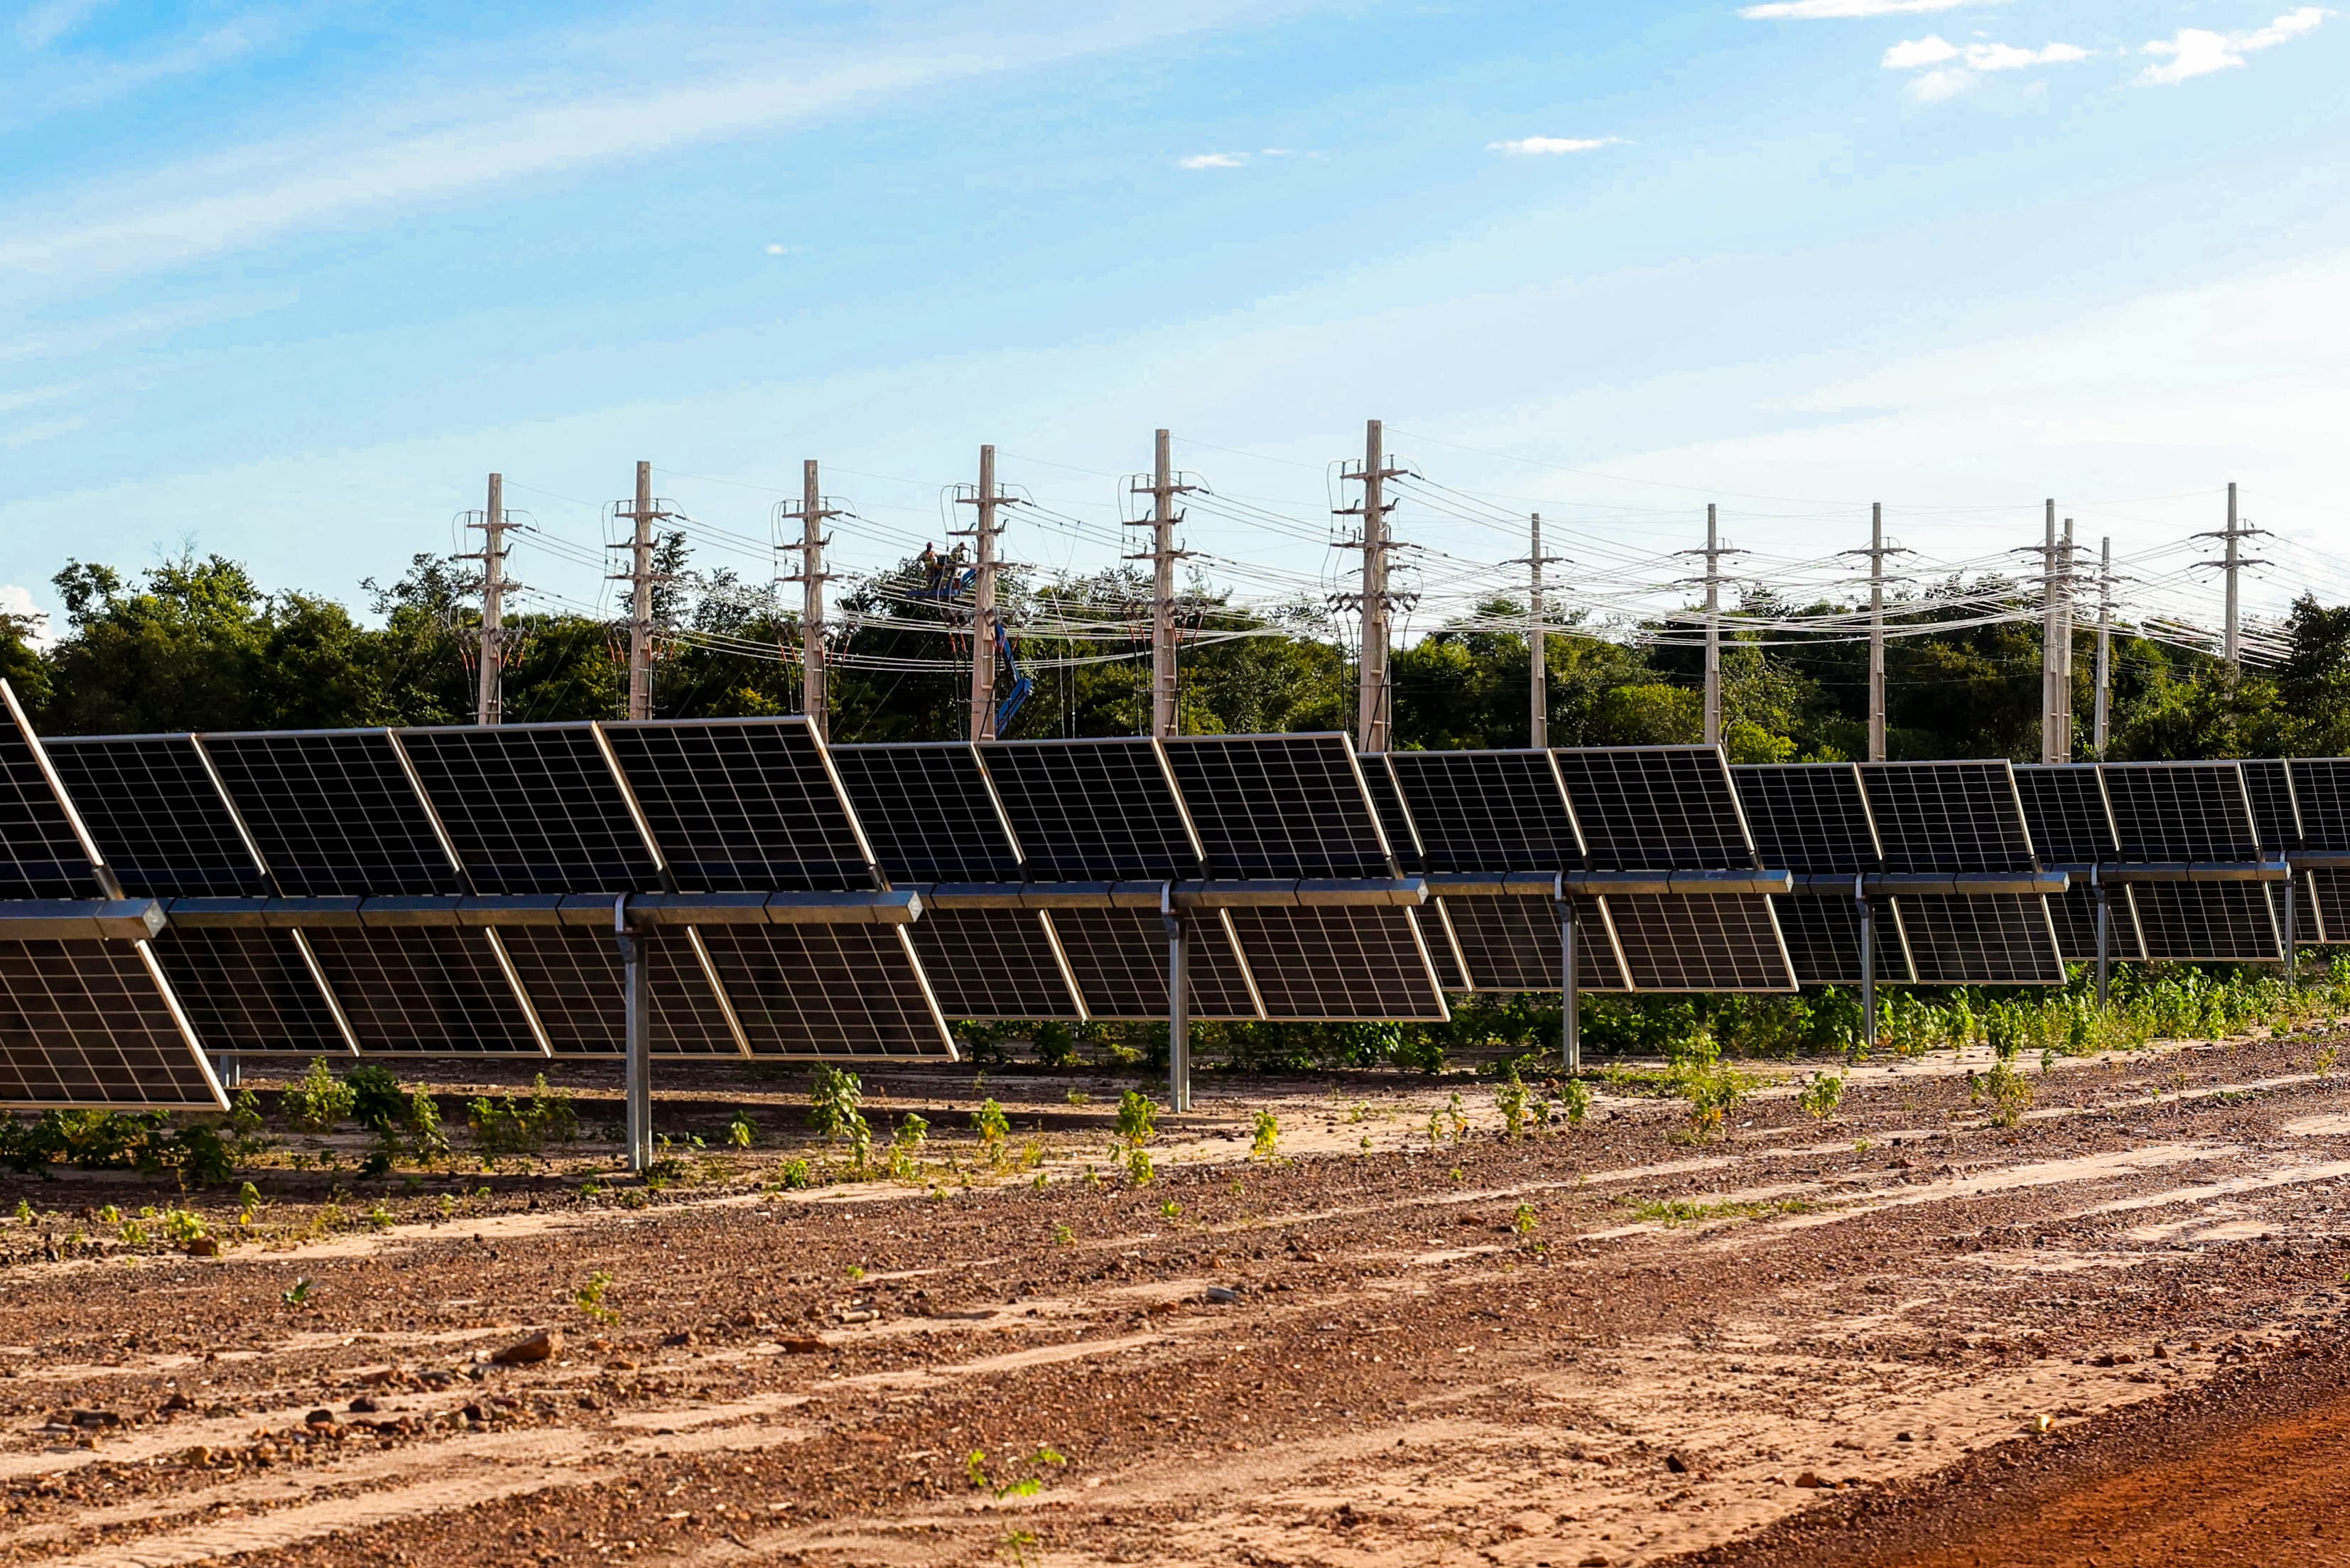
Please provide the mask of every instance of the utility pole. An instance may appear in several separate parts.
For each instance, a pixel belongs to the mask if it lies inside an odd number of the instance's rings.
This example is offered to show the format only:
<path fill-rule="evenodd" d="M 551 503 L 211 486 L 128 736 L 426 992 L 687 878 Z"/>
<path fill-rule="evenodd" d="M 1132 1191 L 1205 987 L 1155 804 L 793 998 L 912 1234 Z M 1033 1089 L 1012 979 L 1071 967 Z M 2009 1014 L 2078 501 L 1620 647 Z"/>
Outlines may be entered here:
<path fill-rule="evenodd" d="M 2059 546 L 2061 564 L 2058 584 L 2057 762 L 2070 763 L 2074 735 L 2074 636 L 2075 574 L 2073 518 L 2064 518 Z"/>
<path fill-rule="evenodd" d="M 1530 739 L 1533 748 L 1539 750 L 1547 748 L 1546 635 L 1543 599 L 1544 566 L 1560 562 L 1562 558 L 1546 556 L 1543 552 L 1540 516 L 1538 513 L 1530 514 L 1530 556 L 1525 559 L 1530 570 L 1528 638 L 1530 659 Z"/>
<path fill-rule="evenodd" d="M 2111 616 L 2112 608 L 2111 539 L 2106 535 L 2101 542 L 2098 628 L 2095 662 L 2095 691 L 2093 701 L 2093 742 L 2095 758 L 2101 763 L 2106 756 L 2109 715 Z"/>
<path fill-rule="evenodd" d="M 1705 575 L 1700 579 L 1705 589 L 1705 635 L 1703 716 L 1703 742 L 1708 745 L 1721 744 L 1722 720 L 1719 587 L 1721 580 L 1718 564 L 1721 556 L 1746 553 L 1721 545 L 1718 535 L 1716 504 L 1707 504 L 1707 542 L 1702 551 L 1683 551 L 1682 555 L 1702 555 L 1706 564 Z"/>
<path fill-rule="evenodd" d="M 1152 515 L 1145 521 L 1153 530 L 1150 552 L 1127 556 L 1129 560 L 1149 559 L 1153 564 L 1151 735 L 1164 738 L 1178 733 L 1178 666 L 1177 661 L 1175 562 L 1191 553 L 1175 549 L 1173 529 L 1182 515 L 1174 510 L 1175 498 L 1197 488 L 1182 482 L 1172 465 L 1170 432 L 1163 428 L 1155 431 L 1154 463 L 1150 484 L 1129 483 L 1129 493 L 1153 497 Z"/>
<path fill-rule="evenodd" d="M 2225 598 L 2222 651 L 2228 680 L 2234 681 L 2241 673 L 2239 572 L 2244 567 L 2269 565 L 2268 561 L 2241 558 L 2240 552 L 2241 541 L 2266 532 L 2240 523 L 2236 483 L 2231 481 L 2228 483 L 2225 529 L 2195 536 L 2220 538 L 2225 545 L 2222 559 L 2198 564 L 2223 568 Z"/>
<path fill-rule="evenodd" d="M 674 516 L 673 504 L 657 502 L 651 492 L 651 463 L 640 460 L 636 466 L 634 504 L 626 510 L 616 509 L 616 514 L 633 523 L 631 540 L 610 547 L 630 551 L 629 571 L 614 575 L 613 580 L 630 583 L 630 605 L 629 681 L 625 717 L 635 721 L 652 717 L 651 661 L 654 631 L 652 617 L 653 556 L 656 542 L 653 524 Z"/>
<path fill-rule="evenodd" d="M 502 680 L 504 643 L 503 623 L 504 597 L 509 587 L 504 573 L 507 554 L 504 537 L 507 525 L 503 502 L 503 480 L 500 472 L 488 474 L 485 509 L 478 524 L 485 535 L 483 551 L 462 557 L 484 562 L 483 597 L 477 694 L 477 725 L 494 725 L 502 722 Z"/>
<path fill-rule="evenodd" d="M 995 478 L 995 448 L 991 444 L 981 446 L 978 485 L 972 496 L 957 498 L 958 504 L 974 506 L 974 526 L 956 534 L 974 539 L 974 590 L 971 629 L 972 662 L 969 736 L 974 742 L 993 740 L 996 732 L 995 674 L 999 616 L 996 602 L 996 541 L 1001 533 L 999 509 L 1015 499 L 998 492 Z"/>
<path fill-rule="evenodd" d="M 799 572 L 782 579 L 803 585 L 802 630 L 803 711 L 820 739 L 828 739 L 828 708 L 824 585 L 833 576 L 823 569 L 823 549 L 830 541 L 822 525 L 840 513 L 823 504 L 817 459 L 804 460 L 802 504 L 795 513 L 785 505 L 780 514 L 782 520 L 798 519 L 802 526 L 799 543 L 778 547 L 799 556 Z"/>
<path fill-rule="evenodd" d="M 1870 563 L 1870 636 L 1869 639 L 1867 754 L 1870 761 L 1886 760 L 1887 711 L 1884 612 L 1885 559 L 1888 555 L 1908 553 L 1903 549 L 1885 545 L 1882 524 L 1882 503 L 1872 503 L 1872 544 L 1867 549 L 1844 552 L 1866 556 Z"/>
<path fill-rule="evenodd" d="M 1357 712 L 1357 752 L 1366 753 L 1388 751 L 1392 737 L 1392 691 L 1388 675 L 1389 607 L 1388 553 L 1394 547 L 1388 535 L 1387 517 L 1393 505 L 1383 498 L 1386 480 L 1401 476 L 1406 471 L 1386 467 L 1382 421 L 1367 421 L 1365 461 L 1359 479 L 1365 488 L 1361 507 L 1342 509 L 1339 515 L 1361 515 L 1363 522 L 1359 546 L 1364 552 L 1360 612 L 1361 627 Z"/>
<path fill-rule="evenodd" d="M 2041 762 L 2047 764 L 2059 761 L 2057 743 L 2055 578 L 2057 537 L 2054 498 L 2045 501 L 2043 587 L 2043 692 L 2041 731 Z"/>

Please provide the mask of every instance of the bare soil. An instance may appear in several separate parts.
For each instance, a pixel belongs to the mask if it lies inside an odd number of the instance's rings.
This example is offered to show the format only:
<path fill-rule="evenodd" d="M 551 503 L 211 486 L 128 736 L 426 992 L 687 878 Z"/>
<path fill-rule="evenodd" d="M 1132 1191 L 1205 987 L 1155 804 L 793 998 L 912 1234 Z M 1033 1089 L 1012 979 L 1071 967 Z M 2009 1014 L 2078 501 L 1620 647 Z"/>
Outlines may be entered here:
<path fill-rule="evenodd" d="M 807 1140 L 803 1076 L 665 1064 L 659 1116 L 679 1165 L 658 1190 L 615 1175 L 610 1147 L 588 1140 L 549 1158 L 363 1180 L 355 1137 L 288 1150 L 339 1168 L 260 1171 L 248 1225 L 232 1190 L 186 1195 L 127 1173 L 64 1172 L 0 1183 L 0 1564 L 743 1563 L 1897 1564 L 2350 1562 L 2350 1364 L 2336 1348 L 2350 1290 L 2350 1091 L 2305 1034 L 2054 1064 L 2020 1127 L 1990 1124 L 1950 1056 L 1862 1067 L 1830 1119 L 1799 1109 L 1792 1074 L 1699 1141 L 1674 1100 L 1612 1089 L 1583 1127 L 1504 1139 L 1490 1082 L 1381 1076 L 1204 1082 L 1192 1116 L 1162 1118 L 1148 1184 L 1111 1165 L 1114 1101 L 1136 1079 L 946 1067 L 867 1074 L 877 1135 L 911 1111 L 933 1125 L 920 1176 L 781 1189 L 785 1160 L 839 1161 Z M 137 1210 L 188 1204 L 225 1243 L 216 1258 L 180 1253 Z M 591 1129 L 619 1119 L 613 1075 L 566 1068 Z M 512 1078 L 502 1066 L 416 1064 L 449 1099 Z M 985 1157 L 968 1124 L 983 1094 L 1012 1113 L 1006 1157 Z M 548 1359 L 506 1366 L 494 1354 L 553 1328 L 565 1342 Z M 1278 1158 L 1250 1158 L 1252 1112 L 1279 1116 Z M 718 1152 L 738 1110 L 761 1127 L 751 1151 Z"/>

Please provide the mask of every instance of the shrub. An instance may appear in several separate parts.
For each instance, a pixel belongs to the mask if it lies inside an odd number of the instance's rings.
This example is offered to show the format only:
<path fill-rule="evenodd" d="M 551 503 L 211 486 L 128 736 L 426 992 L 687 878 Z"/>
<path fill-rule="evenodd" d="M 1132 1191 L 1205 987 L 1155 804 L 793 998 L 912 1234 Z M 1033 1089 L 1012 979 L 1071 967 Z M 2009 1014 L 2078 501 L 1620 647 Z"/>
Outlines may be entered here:
<path fill-rule="evenodd" d="M 856 1075 L 827 1064 L 818 1066 L 811 1083 L 809 1121 L 829 1144 L 844 1140 L 849 1143 L 853 1164 L 860 1168 L 866 1163 L 871 1145 L 870 1127 L 861 1111 L 861 1083 Z"/>
<path fill-rule="evenodd" d="M 1797 1096 L 1797 1104 L 1801 1109 L 1816 1118 L 1825 1118 L 1834 1114 L 1839 1104 L 1844 1088 L 1844 1080 L 1841 1075 L 1817 1074 L 1805 1085 Z"/>
<path fill-rule="evenodd" d="M 313 1058 L 305 1075 L 283 1093 L 282 1105 L 290 1123 L 299 1131 L 324 1135 L 354 1112 L 355 1096 L 350 1085 L 335 1078 L 324 1058 Z"/>
<path fill-rule="evenodd" d="M 501 1095 L 496 1101 L 478 1096 L 468 1106 L 468 1127 L 477 1150 L 485 1155 L 536 1154 L 549 1142 L 570 1141 L 577 1137 L 577 1118 L 567 1092 L 552 1090 L 542 1074 L 535 1079 L 532 1094 L 519 1104 L 511 1093 Z"/>

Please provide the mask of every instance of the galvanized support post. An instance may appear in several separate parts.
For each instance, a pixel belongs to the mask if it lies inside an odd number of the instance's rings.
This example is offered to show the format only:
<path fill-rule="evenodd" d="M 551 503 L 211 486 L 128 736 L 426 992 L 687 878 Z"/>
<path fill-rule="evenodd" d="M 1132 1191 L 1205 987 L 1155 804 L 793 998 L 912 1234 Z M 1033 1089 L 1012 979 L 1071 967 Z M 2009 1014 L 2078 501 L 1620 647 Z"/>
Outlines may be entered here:
<path fill-rule="evenodd" d="M 1170 907 L 1162 918 L 1169 943 L 1169 1061 L 1170 1107 L 1179 1114 L 1191 1109 L 1190 1025 L 1188 987 L 1188 920 Z"/>
<path fill-rule="evenodd" d="M 2095 994 L 2098 1006 L 2102 1009 L 2107 1005 L 2110 976 L 2110 921 L 2109 888 L 2100 878 L 2097 867 L 2091 867 L 2091 877 L 2095 897 L 2096 946 Z"/>
<path fill-rule="evenodd" d="M 2288 863 L 2286 878 L 2283 883 L 2285 894 L 2285 906 L 2283 917 L 2284 981 L 2288 987 L 2294 985 L 2296 975 L 2296 909 L 2297 896 L 2293 874 Z"/>
<path fill-rule="evenodd" d="M 631 929 L 628 917 L 626 895 L 621 895 L 615 902 L 615 930 L 624 971 L 626 1111 L 629 1167 L 631 1172 L 642 1176 L 652 1164 L 650 1046 L 650 1001 L 646 969 L 645 935 Z"/>
<path fill-rule="evenodd" d="M 1572 897 L 1560 898 L 1562 954 L 1562 1067 L 1571 1075 L 1580 1072 L 1578 960 L 1578 919 L 1576 908 Z"/>
<path fill-rule="evenodd" d="M 1856 876 L 1855 894 L 1859 914 L 1860 964 L 1863 1012 L 1860 1046 L 1862 1050 L 1873 1049 L 1877 1034 L 1877 1015 L 1874 956 L 1874 910 L 1866 895 L 1861 879 Z"/>

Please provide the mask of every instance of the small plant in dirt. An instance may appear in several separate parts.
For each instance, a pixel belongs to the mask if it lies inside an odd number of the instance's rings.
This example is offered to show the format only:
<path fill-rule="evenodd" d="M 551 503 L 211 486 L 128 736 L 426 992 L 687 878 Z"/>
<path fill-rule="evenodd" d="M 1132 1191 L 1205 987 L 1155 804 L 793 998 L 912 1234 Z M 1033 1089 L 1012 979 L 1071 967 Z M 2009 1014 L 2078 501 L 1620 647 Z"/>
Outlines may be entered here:
<path fill-rule="evenodd" d="M 1495 1106 L 1502 1121 L 1503 1135 L 1505 1140 L 1515 1140 L 1526 1137 L 1529 1127 L 1530 1091 L 1518 1075 L 1513 1063 L 1507 1076 L 1495 1088 Z"/>
<path fill-rule="evenodd" d="M 1278 1120 L 1271 1111 L 1260 1108 L 1253 1113 L 1250 1158 L 1269 1162 L 1275 1158 L 1280 1130 Z"/>
<path fill-rule="evenodd" d="M 574 1296 L 574 1304 L 582 1314 L 599 1325 L 609 1325 L 619 1323 L 621 1314 L 608 1303 L 608 1293 L 614 1280 L 609 1272 L 598 1270 L 591 1273 Z"/>
<path fill-rule="evenodd" d="M 1971 1103 L 1985 1106 L 1992 1123 L 2003 1128 L 2014 1128 L 2034 1100 L 2030 1082 L 2013 1068 L 2011 1059 L 2002 1057 L 1981 1074 L 1969 1074 L 1969 1091 Z"/>
<path fill-rule="evenodd" d="M 929 1125 L 926 1119 L 910 1112 L 899 1120 L 894 1130 L 889 1158 L 891 1177 L 903 1180 L 918 1179 L 920 1172 L 920 1154 L 927 1139 Z"/>
<path fill-rule="evenodd" d="M 1513 1211 L 1511 1222 L 1511 1230 L 1522 1240 L 1531 1237 L 1540 1225 L 1539 1216 L 1530 1203 L 1522 1201 Z"/>
<path fill-rule="evenodd" d="M 1091 1103 L 1092 1096 L 1084 1091 L 1073 1087 L 1066 1092 L 1065 1099 L 1066 1104 L 1081 1106 Z"/>
<path fill-rule="evenodd" d="M 1560 1086 L 1560 1106 L 1565 1119 L 1570 1126 L 1580 1127 L 1587 1117 L 1592 1103 L 1591 1090 L 1580 1079 L 1569 1079 Z"/>
<path fill-rule="evenodd" d="M 1010 1130 L 1008 1116 L 998 1101 L 990 1096 L 972 1115 L 972 1125 L 980 1137 L 983 1154 L 989 1167 L 1000 1166 L 1003 1160 Z"/>
<path fill-rule="evenodd" d="M 1702 1032 L 1682 1044 L 1669 1075 L 1675 1093 L 1688 1102 L 1688 1132 L 1692 1140 L 1704 1142 L 1718 1135 L 1726 1124 L 1728 1116 L 1745 1097 L 1752 1084 L 1749 1076 L 1721 1063 L 1719 1042 L 1709 1033 Z"/>
<path fill-rule="evenodd" d="M 1129 1179 L 1138 1186 L 1148 1184 L 1155 1179 L 1155 1168 L 1149 1149 L 1138 1144 L 1126 1154 L 1123 1164 Z"/>
<path fill-rule="evenodd" d="M 2314 1066 L 2316 1073 L 2321 1076 L 2330 1075 L 2339 1059 L 2338 1048 L 2331 1043 L 2321 1047 L 2315 1054 Z"/>
<path fill-rule="evenodd" d="M 1076 1238 L 1073 1228 L 1066 1223 L 1055 1223 L 1052 1229 L 1052 1238 L 1055 1245 L 1066 1247 L 1074 1246 Z"/>
<path fill-rule="evenodd" d="M 812 1169 L 810 1162 L 802 1157 L 784 1161 L 778 1170 L 778 1182 L 783 1189 L 795 1190 L 805 1189 L 812 1184 Z"/>
<path fill-rule="evenodd" d="M 1151 1099 L 1139 1091 L 1128 1089 L 1121 1097 L 1115 1123 L 1115 1136 L 1123 1143 L 1139 1146 L 1155 1136 L 1155 1118 L 1159 1108 Z"/>
<path fill-rule="evenodd" d="M 510 1092 L 494 1100 L 477 1096 L 468 1106 L 468 1127 L 477 1151 L 487 1157 L 539 1153 L 549 1142 L 567 1142 L 577 1137 L 578 1123 L 568 1092 L 552 1089 L 543 1074 L 536 1077 L 530 1096 L 519 1103 Z"/>
<path fill-rule="evenodd" d="M 972 1489 L 989 1491 L 997 1501 L 1035 1496 L 1043 1490 L 1043 1480 L 1036 1472 L 1044 1467 L 1066 1465 L 1066 1458 L 1047 1445 L 1040 1447 L 1013 1471 L 993 1476 L 987 1469 L 985 1450 L 972 1449 L 966 1459 L 966 1478 Z M 1024 1478 L 1017 1474 L 1017 1469 L 1032 1472 Z"/>
<path fill-rule="evenodd" d="M 1183 1211 L 1180 1203 L 1170 1199 L 1162 1203 L 1160 1212 L 1162 1217 L 1170 1220 L 1180 1219 Z"/>
<path fill-rule="evenodd" d="M 285 1305 L 299 1309 L 308 1305 L 314 1294 L 314 1283 L 308 1277 L 298 1278 L 292 1287 L 282 1293 L 281 1300 Z"/>
<path fill-rule="evenodd" d="M 1797 1106 L 1812 1116 L 1824 1119 L 1833 1115 L 1839 1106 L 1846 1082 L 1841 1075 L 1821 1073 L 1814 1075 L 1797 1096 Z"/>
<path fill-rule="evenodd" d="M 757 1130 L 755 1126 L 745 1114 L 738 1112 L 730 1121 L 726 1136 L 729 1146 L 738 1150 L 750 1148 L 756 1141 Z"/>
<path fill-rule="evenodd" d="M 204 1238 L 207 1233 L 202 1216 L 185 1209 L 174 1208 L 166 1210 L 162 1216 L 161 1228 L 166 1239 L 182 1247 Z"/>
<path fill-rule="evenodd" d="M 855 1167 L 861 1168 L 865 1165 L 872 1139 L 869 1127 L 861 1110 L 861 1085 L 858 1076 L 827 1064 L 818 1066 L 811 1082 L 809 1124 L 830 1144 L 847 1142 Z"/>
<path fill-rule="evenodd" d="M 450 1152 L 450 1145 L 437 1099 L 424 1089 L 419 1088 L 410 1096 L 406 1119 L 411 1151 L 421 1162 L 431 1165 L 447 1158 Z"/>
<path fill-rule="evenodd" d="M 324 1058 L 313 1058 L 303 1076 L 283 1093 L 281 1103 L 290 1124 L 299 1131 L 315 1135 L 327 1133 L 354 1112 L 355 1094 L 347 1083 L 336 1079 Z"/>
<path fill-rule="evenodd" d="M 1469 1126 L 1461 1096 L 1457 1091 L 1451 1094 L 1444 1114 L 1452 1141 L 1457 1144 L 1466 1141 Z"/>

